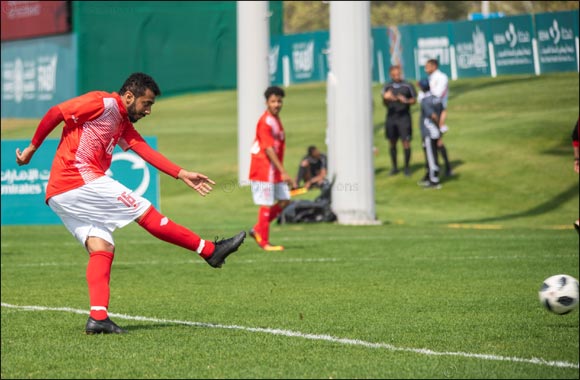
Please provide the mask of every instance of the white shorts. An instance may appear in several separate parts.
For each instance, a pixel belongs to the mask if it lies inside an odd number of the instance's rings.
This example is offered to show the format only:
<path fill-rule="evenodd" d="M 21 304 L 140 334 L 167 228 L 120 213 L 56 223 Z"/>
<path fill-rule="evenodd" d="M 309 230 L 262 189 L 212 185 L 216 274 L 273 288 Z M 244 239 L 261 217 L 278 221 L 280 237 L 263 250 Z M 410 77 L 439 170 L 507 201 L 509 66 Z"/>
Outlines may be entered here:
<path fill-rule="evenodd" d="M 52 197 L 48 201 L 49 206 L 60 218 L 65 226 L 81 244 L 85 246 L 87 238 L 91 236 L 100 238 L 114 245 L 112 233 L 116 228 L 122 228 L 143 214 L 151 205 L 149 201 L 136 194 L 131 190 L 115 180 L 107 176 L 103 176 L 83 186 Z"/>
<path fill-rule="evenodd" d="M 256 205 L 271 206 L 275 204 L 277 200 L 290 200 L 290 192 L 288 184 L 284 182 L 275 183 L 267 182 L 255 181 L 251 181 L 251 188 L 253 196 L 253 200 Z"/>

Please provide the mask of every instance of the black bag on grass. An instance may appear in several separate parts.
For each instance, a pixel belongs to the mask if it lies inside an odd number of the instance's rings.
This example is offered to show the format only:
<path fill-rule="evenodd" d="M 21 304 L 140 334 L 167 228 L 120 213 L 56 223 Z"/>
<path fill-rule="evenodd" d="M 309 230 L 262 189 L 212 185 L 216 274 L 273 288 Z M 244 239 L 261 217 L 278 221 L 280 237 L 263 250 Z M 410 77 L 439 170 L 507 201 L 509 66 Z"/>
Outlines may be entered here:
<path fill-rule="evenodd" d="M 321 195 L 314 200 L 300 200 L 291 202 L 283 211 L 279 216 L 277 220 L 277 224 L 292 223 L 308 223 L 329 222 L 333 222 L 337 219 L 335 214 L 331 211 L 331 199 L 330 201 L 331 188 L 330 184 L 322 187 L 321 191 Z"/>

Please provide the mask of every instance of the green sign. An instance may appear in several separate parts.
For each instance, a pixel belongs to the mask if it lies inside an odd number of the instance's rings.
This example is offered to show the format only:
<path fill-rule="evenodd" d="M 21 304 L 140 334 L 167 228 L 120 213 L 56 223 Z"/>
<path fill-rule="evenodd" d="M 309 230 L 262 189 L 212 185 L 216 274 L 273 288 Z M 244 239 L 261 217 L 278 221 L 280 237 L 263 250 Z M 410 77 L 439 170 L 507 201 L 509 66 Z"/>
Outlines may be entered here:
<path fill-rule="evenodd" d="M 415 46 L 415 71 L 417 78 L 426 77 L 424 67 L 427 61 L 431 59 L 436 59 L 439 64 L 439 69 L 451 78 L 452 71 L 451 48 L 453 42 L 450 30 L 450 23 L 437 23 L 421 25 L 414 28 Z"/>
<path fill-rule="evenodd" d="M 535 72 L 533 48 L 532 38 L 534 34 L 533 31 L 532 16 L 528 15 L 516 16 L 488 20 L 491 29 L 493 50 L 495 59 L 494 63 L 497 71 L 497 75 L 508 74 L 522 74 Z"/>
<path fill-rule="evenodd" d="M 535 19 L 536 32 L 538 44 L 538 52 L 541 72 L 570 71 L 578 71 L 578 65 L 577 61 L 578 57 L 576 49 L 578 45 L 578 11 L 572 12 L 560 12 L 536 14 Z"/>
<path fill-rule="evenodd" d="M 458 77 L 465 77 L 490 76 L 490 66 L 488 46 L 488 37 L 489 33 L 486 33 L 488 26 L 485 21 L 475 22 L 465 21 L 461 22 L 452 23 L 452 30 L 455 42 L 455 58 Z"/>
<path fill-rule="evenodd" d="M 1 145 L 2 150 L 1 155 L 1 225 L 36 225 L 61 224 L 60 220 L 45 202 L 46 189 L 53 158 L 59 143 L 59 139 L 47 139 L 35 154 L 30 164 L 23 166 L 17 166 L 15 152 L 16 148 L 22 149 L 29 145 L 30 140 L 2 140 Z M 144 161 L 132 151 L 123 152 L 118 146 L 114 150 L 111 167 L 107 174 L 150 201 L 155 207 L 159 207 L 159 175 L 156 169 Z M 157 144 L 156 137 L 145 137 L 146 142 L 156 150 Z"/>
<path fill-rule="evenodd" d="M 77 70 L 75 40 L 73 35 L 65 35 L 61 36 L 50 37 L 19 41 L 3 42 L 1 46 L 1 73 L 2 77 L 1 104 L 1 118 L 40 118 L 52 106 L 75 96 L 76 86 L 75 74 Z"/>

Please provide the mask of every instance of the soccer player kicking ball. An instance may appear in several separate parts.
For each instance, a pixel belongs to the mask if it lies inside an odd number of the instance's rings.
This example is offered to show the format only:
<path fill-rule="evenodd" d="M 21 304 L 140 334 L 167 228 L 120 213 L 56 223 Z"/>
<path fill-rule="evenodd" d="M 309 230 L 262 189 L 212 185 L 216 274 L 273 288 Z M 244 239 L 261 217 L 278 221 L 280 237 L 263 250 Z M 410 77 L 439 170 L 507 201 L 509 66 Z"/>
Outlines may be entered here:
<path fill-rule="evenodd" d="M 270 223 L 277 218 L 282 211 L 289 203 L 290 195 L 289 184 L 296 188 L 295 181 L 290 177 L 284 168 L 283 164 L 285 145 L 284 129 L 280 120 L 279 116 L 283 103 L 284 91 L 276 86 L 266 88 L 265 94 L 267 109 L 260 118 L 257 124 L 255 139 L 251 151 L 250 179 L 254 203 L 259 206 L 258 219 L 256 224 L 249 232 L 260 247 L 266 251 L 282 251 L 285 247 L 278 245 L 271 245 L 269 238 Z"/>
<path fill-rule="evenodd" d="M 110 293 L 109 282 L 115 247 L 112 233 L 117 228 L 121 228 L 134 221 L 155 237 L 198 253 L 211 267 L 220 268 L 228 255 L 236 251 L 246 236 L 244 230 L 231 238 L 213 242 L 202 239 L 192 231 L 175 223 L 157 211 L 150 202 L 105 174 L 111 165 L 113 148 L 118 144 L 123 150 L 131 149 L 146 161 L 161 171 L 183 182 L 203 196 L 207 195 L 215 182 L 202 174 L 188 171 L 178 166 L 150 147 L 132 125 L 150 113 L 156 97 L 161 93 L 153 78 L 143 73 L 133 73 L 125 82 L 118 93 L 94 91 L 69 100 L 51 108 L 42 119 L 29 146 L 22 151 L 16 148 L 16 160 L 19 165 L 28 164 L 36 151 L 51 131 L 64 121 L 62 136 L 53 162 L 46 191 L 46 202 L 60 218 L 65 226 L 85 248 L 90 256 L 86 272 L 90 302 L 90 314 L 85 329 L 86 334 L 111 333 L 119 334 L 126 332 L 109 319 L 108 312 Z"/>

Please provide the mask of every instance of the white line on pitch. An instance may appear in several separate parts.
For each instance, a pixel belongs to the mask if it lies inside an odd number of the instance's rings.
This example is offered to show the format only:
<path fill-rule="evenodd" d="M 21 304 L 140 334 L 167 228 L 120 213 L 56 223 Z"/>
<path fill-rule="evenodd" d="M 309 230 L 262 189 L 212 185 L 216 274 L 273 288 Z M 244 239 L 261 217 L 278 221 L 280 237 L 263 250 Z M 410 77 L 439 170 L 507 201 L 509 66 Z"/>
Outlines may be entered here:
<path fill-rule="evenodd" d="M 357 339 L 341 338 L 328 335 L 311 334 L 288 330 L 269 328 L 262 328 L 248 327 L 236 325 L 227 325 L 199 322 L 176 320 L 161 319 L 141 316 L 133 316 L 115 313 L 109 313 L 110 316 L 121 319 L 170 324 L 175 324 L 207 328 L 211 328 L 235 330 L 284 336 L 301 338 L 309 340 L 316 340 L 347 345 L 360 346 L 369 348 L 384 349 L 391 351 L 410 352 L 418 354 L 434 356 L 453 356 L 486 360 L 514 362 L 564 368 L 580 368 L 580 364 L 561 361 L 552 361 L 540 358 L 530 358 L 532 359 L 486 354 L 478 354 L 463 352 L 447 352 L 435 351 L 423 348 L 411 348 L 394 346 L 390 344 L 369 342 Z M 1 303 L 2 307 L 22 310 L 43 311 L 61 311 L 79 314 L 88 314 L 87 311 L 78 309 L 37 306 L 23 306 Z"/>
<path fill-rule="evenodd" d="M 367 262 L 380 261 L 386 259 L 393 260 L 397 257 L 385 255 L 378 257 L 367 257 L 363 258 L 359 257 L 351 258 L 298 258 L 276 259 L 272 260 L 266 259 L 255 260 L 249 259 L 236 260 L 235 264 L 252 264 L 263 263 L 296 264 L 349 262 L 353 261 L 360 262 Z M 435 257 L 429 256 L 405 256 L 404 260 L 409 261 L 439 261 L 447 260 L 451 261 L 486 260 L 502 260 L 500 261 L 525 259 L 529 257 L 522 255 L 499 255 L 481 256 L 476 255 L 472 256 L 451 256 L 447 257 L 439 256 Z M 205 261 L 197 259 L 190 259 L 192 260 L 178 261 L 150 260 L 151 261 L 116 261 L 114 265 L 119 266 L 144 265 L 176 265 L 205 264 Z M 51 267 L 56 266 L 60 267 L 75 266 L 86 266 L 86 262 L 39 262 L 37 263 L 18 263 L 10 264 L 2 263 L 1 267 L 7 268 L 24 267 Z M 571 255 L 553 255 L 553 254 L 537 258 L 566 258 Z"/>

